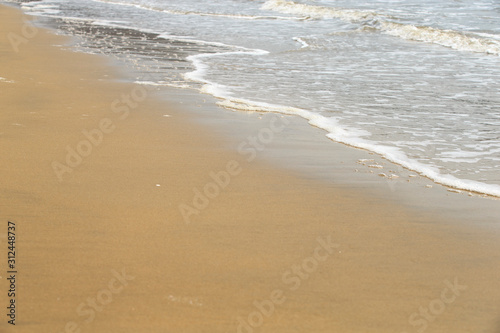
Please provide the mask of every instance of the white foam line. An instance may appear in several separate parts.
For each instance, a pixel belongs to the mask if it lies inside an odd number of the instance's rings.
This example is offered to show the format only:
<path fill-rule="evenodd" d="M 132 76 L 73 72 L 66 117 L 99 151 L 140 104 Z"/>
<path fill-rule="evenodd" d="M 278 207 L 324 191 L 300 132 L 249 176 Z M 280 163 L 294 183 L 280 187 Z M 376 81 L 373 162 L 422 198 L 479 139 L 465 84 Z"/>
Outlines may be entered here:
<path fill-rule="evenodd" d="M 195 65 L 195 71 L 185 74 L 185 78 L 202 83 L 201 92 L 211 95 L 222 100 L 216 104 L 234 110 L 264 112 L 271 112 L 299 116 L 307 120 L 309 124 L 329 132 L 325 135 L 333 141 L 376 153 L 388 160 L 428 178 L 439 184 L 459 189 L 500 197 L 500 185 L 488 184 L 466 179 L 460 179 L 448 174 L 441 174 L 439 168 L 410 159 L 400 148 L 381 145 L 375 142 L 362 138 L 371 134 L 366 131 L 341 125 L 335 117 L 328 117 L 303 109 L 233 97 L 231 93 L 222 85 L 209 81 L 205 77 L 209 67 L 202 60 L 207 58 L 231 55 L 243 54 L 266 55 L 268 51 L 259 50 L 245 51 L 195 55 L 186 58 Z"/>
<path fill-rule="evenodd" d="M 262 5 L 261 9 L 275 11 L 283 13 L 306 16 L 318 19 L 331 18 L 338 18 L 350 22 L 358 22 L 364 20 L 372 19 L 380 15 L 372 11 L 354 10 L 320 6 L 310 5 L 298 3 L 292 1 L 280 0 L 268 0 Z"/>
<path fill-rule="evenodd" d="M 335 141 L 359 148 L 374 152 L 380 155 L 391 162 L 398 164 L 404 167 L 430 179 L 439 184 L 463 190 L 486 194 L 491 196 L 500 197 L 500 185 L 489 184 L 481 182 L 465 179 L 460 179 L 448 174 L 441 174 L 438 168 L 410 159 L 407 155 L 398 148 L 380 145 L 371 141 L 363 139 L 358 139 L 352 140 L 330 133 L 326 136 Z"/>
<path fill-rule="evenodd" d="M 197 89 L 192 87 L 187 84 L 185 84 L 171 83 L 162 81 L 158 82 L 148 81 L 134 81 L 134 83 L 142 85 L 157 86 L 165 86 L 183 89 L 188 89 L 199 90 Z"/>
<path fill-rule="evenodd" d="M 107 0 L 92 0 L 98 2 L 117 5 L 124 6 L 134 7 L 139 9 L 166 13 L 174 15 L 192 15 L 201 16 L 222 17 L 236 19 L 256 20 L 263 19 L 300 20 L 304 20 L 304 18 L 298 17 L 272 16 L 258 16 L 239 14 L 228 14 L 216 13 L 204 12 L 190 11 L 170 10 L 146 5 L 138 4 L 124 3 L 115 1 Z"/>

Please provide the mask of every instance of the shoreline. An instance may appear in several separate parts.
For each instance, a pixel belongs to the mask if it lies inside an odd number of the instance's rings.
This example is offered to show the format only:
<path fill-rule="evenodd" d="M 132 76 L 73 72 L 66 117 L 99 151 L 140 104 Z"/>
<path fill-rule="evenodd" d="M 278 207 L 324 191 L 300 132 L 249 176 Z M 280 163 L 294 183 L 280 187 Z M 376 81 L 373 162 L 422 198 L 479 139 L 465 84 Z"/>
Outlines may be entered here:
<path fill-rule="evenodd" d="M 386 182 L 394 183 L 404 181 L 411 182 L 415 180 L 414 177 L 424 178 L 430 180 L 430 183 L 420 180 L 419 184 L 424 183 L 428 189 L 432 186 L 443 187 L 447 192 L 461 194 L 465 196 L 476 197 L 481 197 L 493 200 L 500 200 L 500 197 L 490 194 L 483 193 L 473 189 L 465 190 L 467 186 L 475 188 L 475 185 L 481 186 L 481 184 L 489 188 L 494 192 L 495 184 L 478 182 L 463 178 L 455 178 L 448 174 L 442 174 L 438 172 L 434 175 L 430 175 L 435 172 L 430 170 L 431 167 L 427 165 L 421 165 L 421 173 L 415 170 L 420 168 L 413 169 L 410 167 L 402 166 L 407 163 L 398 158 L 401 163 L 393 162 L 382 152 L 378 153 L 374 152 L 369 149 L 361 148 L 355 145 L 344 143 L 329 139 L 329 141 L 335 144 L 340 144 L 350 148 L 350 149 L 366 151 L 369 155 L 375 154 L 376 158 L 374 159 L 364 153 L 365 158 L 361 158 L 361 160 L 375 160 L 374 166 L 367 162 L 360 162 L 361 165 L 372 167 L 380 170 L 357 170 L 363 172 L 370 172 L 372 171 L 379 176 L 383 177 Z M 118 67 L 127 67 L 126 71 L 129 71 L 129 78 L 123 80 L 143 85 L 147 87 L 149 85 L 144 81 L 136 81 L 132 78 L 134 72 L 136 75 L 143 70 L 148 71 L 148 69 L 140 68 L 142 65 L 135 64 L 131 66 L 114 55 L 111 55 L 117 63 Z M 120 37 L 123 33 L 128 34 L 134 32 L 138 32 L 147 38 L 151 38 L 150 34 L 163 38 L 162 35 L 149 30 L 136 30 L 123 26 L 111 24 L 111 25 L 104 27 L 100 27 L 103 29 L 118 29 L 121 31 L 115 33 Z M 207 98 L 208 95 L 214 104 L 215 103 L 222 105 L 221 107 L 210 108 L 215 117 L 218 117 L 217 112 L 220 112 L 222 107 L 228 106 L 228 109 L 231 110 L 230 105 L 235 103 L 230 102 L 231 98 L 227 97 L 228 99 L 222 96 L 220 98 L 216 97 L 212 94 L 208 94 L 201 92 L 196 92 Z M 203 85 L 204 79 L 197 74 L 203 66 L 199 68 L 196 64 L 201 60 L 196 58 L 199 57 L 203 58 L 209 55 L 200 50 L 200 54 L 191 55 L 190 57 L 195 69 L 194 71 L 187 73 L 187 76 L 193 76 L 193 80 L 198 84 Z M 50 16 L 46 18 L 37 16 L 37 19 L 39 19 L 51 28 L 54 28 L 58 25 L 48 23 L 53 18 Z M 319 131 L 324 135 L 328 137 L 328 131 L 321 127 L 316 127 L 308 123 L 307 125 Z M 386 164 L 397 171 L 386 170 L 381 167 Z M 297 117 L 302 117 L 305 121 L 306 124 L 308 120 L 300 115 L 289 114 L 292 116 Z M 314 158 L 318 163 L 322 163 L 322 157 Z M 111 56 L 103 53 L 101 54 L 98 50 L 96 54 L 99 54 L 109 58 Z M 282 107 L 286 109 L 294 109 L 296 108 L 276 105 L 276 107 Z M 268 113 L 265 111 L 249 111 L 261 114 Z M 462 187 L 452 185 L 457 181 L 462 184 Z M 189 92 L 181 92 L 177 90 L 181 95 L 190 95 Z M 162 87 L 162 83 L 157 85 L 168 91 L 170 88 L 166 87 Z M 226 51 L 221 53 L 215 53 L 216 56 L 225 53 L 230 51 Z M 188 43 L 185 46 L 189 45 L 189 40 L 184 40 L 181 44 L 185 42 Z M 237 110 L 232 110 L 234 111 L 246 113 L 245 111 Z M 305 110 L 297 109 L 298 111 L 309 112 Z M 360 169 L 358 164 L 358 168 L 353 168 L 353 170 Z M 303 139 L 310 141 L 309 137 Z M 272 114 L 277 114 L 270 111 L 268 112 Z M 253 50 L 249 49 L 246 51 L 250 52 Z M 315 139 L 315 141 L 323 141 L 321 140 Z M 394 187 L 392 183 L 389 187 Z M 311 173 L 310 171 L 306 171 L 306 173 Z M 406 177 L 402 179 L 401 175 Z M 377 182 L 372 179 L 371 182 Z M 208 85 L 211 83 L 204 82 Z M 135 73 L 135 69 L 139 72 Z M 418 164 L 420 162 L 413 161 Z M 438 180 L 442 178 L 442 182 Z M 260 51 L 256 49 L 255 52 Z M 318 136 L 313 134 L 316 138 Z"/>
<path fill-rule="evenodd" d="M 377 196 L 366 177 L 344 179 L 350 166 L 322 166 L 319 176 L 329 168 L 335 180 L 324 184 L 315 177 L 297 177 L 297 172 L 275 167 L 288 162 L 283 144 L 292 135 L 279 123 L 287 120 L 300 129 L 300 120 L 274 115 L 263 115 L 261 124 L 235 127 L 216 133 L 220 125 L 207 111 L 214 108 L 176 90 L 142 92 L 140 86 L 113 82 L 120 74 L 98 57 L 59 49 L 68 40 L 39 28 L 37 35 L 22 45 L 19 53 L 12 52 L 4 36 L 0 40 L 3 67 L 1 76 L 14 83 L 2 83 L 2 104 L 7 106 L 1 114 L 0 145 L 8 159 L 0 170 L 5 179 L 1 187 L 2 221 L 14 220 L 18 226 L 19 268 L 19 316 L 15 329 L 0 322 L 0 330 L 23 332 L 77 330 L 97 332 L 205 332 L 272 331 L 362 332 L 415 331 L 427 324 L 426 332 L 498 330 L 498 255 L 500 248 L 495 221 L 486 219 L 477 224 L 458 223 L 436 209 L 422 210 L 423 200 L 413 208 L 399 204 L 395 191 L 391 197 Z M 22 16 L 18 10 L 0 5 L 0 36 L 22 31 Z M 252 134 L 263 145 L 268 137 L 258 135 L 264 127 L 274 138 L 254 160 L 247 145 L 241 155 L 236 148 Z M 60 182 L 53 169 L 53 161 L 67 164 L 68 146 L 82 158 Z M 198 210 L 187 225 L 178 207 L 184 203 Z M 420 306 L 431 310 L 432 322 L 419 313 Z M 209 203 L 196 202 L 197 191 L 204 192 Z M 233 114 L 242 126 L 251 115 Z M 266 162 L 263 158 L 281 150 L 274 161 Z M 357 156 L 346 154 L 346 163 L 356 162 Z M 431 308 L 432 304 L 443 304 L 443 309 Z M 317 142 L 302 146 L 304 152 Z M 217 195 L 212 184 L 220 186 Z M 8 290 L 3 278 L 1 288 Z M 165 106 L 165 95 L 171 106 Z"/>
<path fill-rule="evenodd" d="M 231 97 L 221 92 L 214 92 L 212 83 L 204 79 L 203 74 L 204 70 L 203 59 L 212 56 L 219 56 L 232 53 L 226 49 L 212 54 L 206 50 L 199 49 L 199 53 L 192 54 L 185 59 L 190 61 L 195 68 L 193 72 L 183 73 L 196 85 L 204 85 L 203 91 L 206 85 L 211 92 L 209 95 L 217 98 L 217 104 L 229 108 L 233 107 L 237 110 L 244 112 L 247 106 L 251 109 L 261 107 L 264 109 L 275 110 L 279 113 L 293 115 L 301 117 L 307 120 L 313 116 L 314 125 L 310 125 L 320 130 L 328 137 L 332 137 L 332 142 L 341 143 L 352 148 L 365 150 L 369 152 L 374 152 L 383 159 L 395 164 L 426 178 L 430 179 L 436 185 L 446 187 L 450 192 L 461 193 L 471 196 L 480 196 L 492 198 L 498 200 L 500 187 L 497 184 L 480 180 L 475 180 L 467 178 L 457 178 L 449 173 L 444 173 L 434 170 L 436 168 L 428 164 L 424 164 L 415 160 L 410 160 L 404 152 L 371 141 L 366 141 L 360 137 L 352 141 L 351 138 L 335 137 L 330 133 L 327 124 L 329 119 L 314 114 L 305 109 L 299 109 L 282 105 L 274 105 Z M 132 32 L 141 34 L 143 38 L 149 39 L 151 36 L 163 39 L 162 43 L 168 40 L 168 36 L 164 36 L 149 29 L 137 29 L 113 23 L 102 25 L 93 32 L 88 32 L 89 35 L 95 35 L 99 29 L 112 29 L 114 32 L 103 33 L 117 36 L 121 36 Z M 267 52 L 259 49 L 248 49 L 243 47 L 235 53 L 254 53 L 258 54 Z M 203 41 L 204 45 L 210 45 L 228 48 L 237 46 L 228 45 L 215 42 L 211 44 L 210 42 Z M 174 39 L 175 43 L 179 43 L 195 44 L 202 41 L 188 40 Z M 386 178 L 393 179 L 400 176 L 395 174 L 389 174 Z M 154 45 L 148 51 L 153 53 L 158 51 Z M 49 16 L 47 22 L 56 17 Z M 185 86 L 191 84 L 185 82 L 181 85 Z M 128 67 L 133 67 L 139 65 L 135 61 L 135 65 Z M 169 61 L 167 66 L 173 65 Z M 168 47 L 169 41 L 164 44 Z M 48 27 L 54 27 L 51 23 Z M 118 28 L 118 32 L 113 30 Z M 382 177 L 385 173 L 381 172 Z M 148 72 L 147 68 L 144 72 Z"/>
<path fill-rule="evenodd" d="M 263 151 L 258 152 L 258 161 L 267 163 L 274 167 L 288 170 L 298 177 L 316 182 L 321 186 L 332 186 L 361 191 L 367 196 L 380 197 L 401 205 L 417 214 L 423 211 L 430 213 L 438 213 L 446 219 L 466 224 L 472 221 L 487 224 L 496 229 L 498 225 L 496 216 L 500 216 L 499 198 L 476 194 L 469 196 L 466 192 L 458 193 L 446 186 L 437 184 L 431 180 L 403 167 L 393 163 L 374 153 L 331 141 L 322 132 L 311 126 L 302 118 L 289 116 L 290 123 L 283 134 L 274 136 L 272 142 L 266 145 Z M 167 88 L 159 97 L 183 107 L 185 111 L 195 115 L 195 121 L 222 134 L 226 142 L 226 149 L 236 151 L 239 145 L 250 137 L 257 135 L 277 115 L 272 113 L 242 112 L 221 108 L 216 105 L 217 100 L 211 96 L 184 89 Z M 378 176 L 380 173 L 399 176 L 394 178 Z M 369 164 L 382 165 L 383 169 L 370 168 Z"/>

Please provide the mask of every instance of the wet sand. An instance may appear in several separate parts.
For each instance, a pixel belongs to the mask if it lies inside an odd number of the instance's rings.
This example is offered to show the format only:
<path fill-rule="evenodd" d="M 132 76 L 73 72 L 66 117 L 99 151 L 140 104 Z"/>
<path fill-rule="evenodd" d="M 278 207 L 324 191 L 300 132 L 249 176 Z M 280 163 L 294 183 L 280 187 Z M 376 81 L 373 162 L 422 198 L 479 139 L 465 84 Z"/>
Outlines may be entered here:
<path fill-rule="evenodd" d="M 166 105 L 143 87 L 112 81 L 119 76 L 104 58 L 60 50 L 67 40 L 40 29 L 29 34 L 19 10 L 0 6 L 0 77 L 6 78 L 0 82 L 0 150 L 2 154 L 0 196 L 0 219 L 3 223 L 1 289 L 3 308 L 8 307 L 5 234 L 8 220 L 16 223 L 16 327 L 7 324 L 8 317 L 3 315 L 0 332 L 417 332 L 498 332 L 500 328 L 500 233 L 489 223 L 459 223 L 433 211 L 420 210 L 417 214 L 394 201 L 368 195 L 361 190 L 299 177 L 294 173 L 253 158 L 252 150 L 264 146 L 270 136 L 280 136 L 289 117 L 271 116 L 252 141 L 241 142 L 242 152 L 227 150 L 223 139 L 177 107 Z M 16 53 L 11 40 L 24 37 Z"/>

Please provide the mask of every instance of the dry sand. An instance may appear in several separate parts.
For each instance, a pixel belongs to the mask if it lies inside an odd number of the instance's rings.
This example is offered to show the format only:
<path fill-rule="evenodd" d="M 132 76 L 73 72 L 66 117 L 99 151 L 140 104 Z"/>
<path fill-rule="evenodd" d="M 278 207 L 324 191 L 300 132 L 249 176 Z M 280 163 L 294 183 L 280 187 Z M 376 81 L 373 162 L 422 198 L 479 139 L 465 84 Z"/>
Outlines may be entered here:
<path fill-rule="evenodd" d="M 437 215 L 409 212 L 393 202 L 363 195 L 360 191 L 323 185 L 245 158 L 249 156 L 221 150 L 220 138 L 190 120 L 186 115 L 152 98 L 133 85 L 111 82 L 114 74 L 103 58 L 60 50 L 56 45 L 67 43 L 65 38 L 40 30 L 28 36 L 15 53 L 7 36 L 23 36 L 23 17 L 17 9 L 0 6 L 0 76 L 7 79 L 0 83 L 0 172 L 1 274 L 0 292 L 3 311 L 0 332 L 294 332 L 498 332 L 500 328 L 500 234 L 493 226 L 458 223 Z M 7 221 L 16 222 L 16 326 L 7 324 L 6 235 Z M 209 173 L 227 169 L 232 160 L 230 183 L 206 204 L 199 198 L 197 214 L 190 216 L 191 223 L 185 223 L 178 206 L 184 203 L 193 207 L 194 192 L 213 181 Z M 59 179 L 53 169 L 54 162 L 65 163 L 67 148 L 87 150 L 84 132 L 99 128 L 108 131 L 87 156 L 73 160 L 74 166 Z M 129 101 L 130 108 L 121 101 L 133 92 L 136 98 Z M 339 247 L 320 246 L 329 239 Z"/>

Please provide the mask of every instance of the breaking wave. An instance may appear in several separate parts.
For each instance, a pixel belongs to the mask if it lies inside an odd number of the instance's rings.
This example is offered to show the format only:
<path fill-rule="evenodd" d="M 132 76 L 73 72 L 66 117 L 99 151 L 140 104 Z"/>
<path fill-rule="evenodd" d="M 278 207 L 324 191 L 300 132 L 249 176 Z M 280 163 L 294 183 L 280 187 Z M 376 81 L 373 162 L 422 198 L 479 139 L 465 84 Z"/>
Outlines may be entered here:
<path fill-rule="evenodd" d="M 500 55 L 500 41 L 489 38 L 478 37 L 451 30 L 443 30 L 425 26 L 419 26 L 390 22 L 395 18 L 372 11 L 354 10 L 303 4 L 291 1 L 281 0 L 267 0 L 261 8 L 265 10 L 270 10 L 287 14 L 300 15 L 317 19 L 324 19 L 337 18 L 348 22 L 365 24 L 386 34 L 408 40 L 432 43 L 451 48 L 455 50 Z"/>

